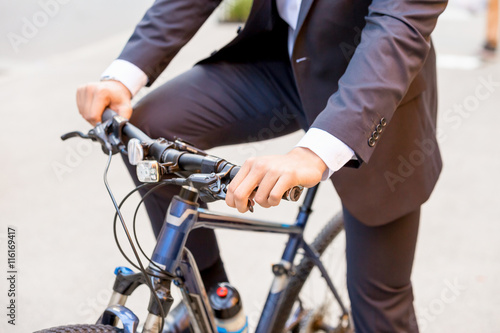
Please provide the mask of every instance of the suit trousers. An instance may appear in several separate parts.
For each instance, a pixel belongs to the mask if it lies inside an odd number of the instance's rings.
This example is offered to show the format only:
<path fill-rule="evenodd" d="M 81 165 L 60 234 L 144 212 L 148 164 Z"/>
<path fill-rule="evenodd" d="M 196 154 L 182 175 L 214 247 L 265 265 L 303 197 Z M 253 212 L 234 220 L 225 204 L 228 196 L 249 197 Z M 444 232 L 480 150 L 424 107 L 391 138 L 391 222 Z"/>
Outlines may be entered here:
<path fill-rule="evenodd" d="M 269 139 L 294 132 L 308 126 L 296 87 L 291 67 L 288 62 L 269 62 L 241 63 L 221 62 L 197 65 L 183 74 L 165 83 L 148 94 L 135 105 L 131 122 L 153 138 L 163 137 L 169 140 L 179 137 L 202 149 Z M 354 320 L 357 332 L 417 332 L 410 279 L 419 222 L 419 209 L 397 220 L 378 227 L 369 227 L 356 219 L 344 208 L 347 243 L 348 286 Z M 226 278 L 221 264 L 218 246 L 213 230 L 200 228 L 191 231 L 186 245 L 192 252 L 202 273 L 217 265 L 216 276 L 205 274 L 204 281 L 208 287 L 219 279 Z M 166 186 L 147 199 L 145 203 L 155 236 L 159 234 L 170 199 L 179 192 L 178 188 Z M 136 183 L 134 167 L 128 166 Z"/>

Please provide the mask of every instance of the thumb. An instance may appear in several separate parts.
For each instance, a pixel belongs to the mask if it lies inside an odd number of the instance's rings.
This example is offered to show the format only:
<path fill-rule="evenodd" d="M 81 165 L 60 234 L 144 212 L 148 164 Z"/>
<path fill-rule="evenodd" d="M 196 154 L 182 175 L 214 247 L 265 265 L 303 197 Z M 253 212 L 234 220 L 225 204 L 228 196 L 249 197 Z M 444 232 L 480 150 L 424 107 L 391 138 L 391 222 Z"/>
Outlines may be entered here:
<path fill-rule="evenodd" d="M 121 116 L 127 118 L 125 119 L 130 119 L 133 112 L 132 106 L 130 101 L 125 101 L 117 105 L 115 106 L 117 107 L 113 107 L 109 106 L 113 109 Z"/>

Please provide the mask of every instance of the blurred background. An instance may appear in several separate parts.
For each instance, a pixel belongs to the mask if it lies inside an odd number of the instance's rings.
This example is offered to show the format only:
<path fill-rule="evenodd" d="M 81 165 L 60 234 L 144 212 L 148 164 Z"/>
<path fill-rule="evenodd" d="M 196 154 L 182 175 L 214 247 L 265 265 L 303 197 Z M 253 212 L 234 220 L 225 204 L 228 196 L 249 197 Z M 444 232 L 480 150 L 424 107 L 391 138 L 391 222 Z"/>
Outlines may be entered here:
<path fill-rule="evenodd" d="M 0 266 L 3 273 L 0 283 L 0 332 L 27 332 L 63 324 L 94 322 L 107 303 L 114 277 L 114 267 L 126 264 L 114 244 L 112 229 L 113 207 L 101 181 L 106 159 L 98 146 L 77 140 L 62 142 L 58 136 L 72 130 L 88 131 L 89 125 L 78 115 L 74 94 L 79 85 L 96 80 L 117 55 L 152 1 L 122 0 L 25 0 L 21 1 L 1 0 L 0 5 L 0 147 Z M 500 121 L 500 67 L 497 55 L 483 51 L 486 32 L 486 2 L 475 0 L 450 0 L 449 7 L 440 19 L 434 35 L 434 43 L 438 54 L 439 106 L 439 139 L 445 167 L 431 200 L 424 205 L 413 275 L 416 311 L 422 332 L 500 332 L 500 264 L 500 196 L 497 189 L 500 184 L 500 150 L 498 128 Z M 261 234 L 217 231 L 230 280 L 240 291 L 251 326 L 255 325 L 272 278 L 271 264 L 278 262 L 286 238 Z M 157 82 L 159 84 L 182 72 L 233 38 L 240 23 L 221 23 L 221 17 L 230 20 L 241 11 L 230 3 L 222 6 L 177 57 Z M 212 153 L 238 163 L 251 156 L 286 152 L 301 138 L 301 132 L 267 142 L 214 149 Z M 17 228 L 17 317 L 15 326 L 7 324 L 7 226 Z M 313 235 L 332 207 L 340 208 L 340 202 L 330 184 L 323 184 L 314 209 L 315 224 L 309 226 L 308 236 Z M 123 197 L 134 186 L 118 157 L 113 163 L 108 178 L 117 198 Z M 292 221 L 298 205 L 285 203 L 272 210 L 258 208 L 254 216 L 277 221 Z M 142 211 L 139 221 L 139 237 L 147 252 L 152 251 L 153 239 L 149 223 Z M 143 287 L 130 306 L 143 315 L 148 293 Z M 217 211 L 230 211 L 223 203 L 212 205 Z M 149 89 L 143 89 L 137 98 L 145 95 Z"/>

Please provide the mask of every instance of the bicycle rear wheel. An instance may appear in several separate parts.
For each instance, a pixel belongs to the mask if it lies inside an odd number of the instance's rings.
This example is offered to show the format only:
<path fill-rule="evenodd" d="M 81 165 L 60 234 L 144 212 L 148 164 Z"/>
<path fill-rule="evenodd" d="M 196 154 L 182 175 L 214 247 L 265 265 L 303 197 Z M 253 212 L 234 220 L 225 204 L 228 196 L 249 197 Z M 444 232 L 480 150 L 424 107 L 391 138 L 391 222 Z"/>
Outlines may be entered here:
<path fill-rule="evenodd" d="M 33 333 L 122 333 L 125 331 L 119 328 L 108 325 L 70 325 L 68 326 L 64 326 L 51 328 L 35 332 Z"/>
<path fill-rule="evenodd" d="M 325 281 L 311 259 L 303 257 L 295 269 L 295 273 L 291 278 L 284 295 L 282 301 L 277 310 L 277 319 L 272 330 L 273 333 L 289 332 L 296 333 L 329 332 L 353 332 L 348 318 L 342 318 L 342 309 L 328 287 Z M 342 213 L 339 213 L 331 219 L 316 237 L 310 246 L 321 255 L 321 260 L 338 292 L 345 307 L 349 309 L 349 300 L 347 292 L 346 279 L 345 239 Z"/>

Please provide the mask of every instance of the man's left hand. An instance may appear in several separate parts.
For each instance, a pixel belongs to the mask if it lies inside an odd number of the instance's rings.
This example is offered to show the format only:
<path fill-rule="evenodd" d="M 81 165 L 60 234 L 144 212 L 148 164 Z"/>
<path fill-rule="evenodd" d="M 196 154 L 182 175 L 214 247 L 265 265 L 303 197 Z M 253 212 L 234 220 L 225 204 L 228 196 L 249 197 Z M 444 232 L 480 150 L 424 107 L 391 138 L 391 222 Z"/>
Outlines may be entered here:
<path fill-rule="evenodd" d="M 310 150 L 302 147 L 297 147 L 285 155 L 266 156 L 248 159 L 243 165 L 228 187 L 226 198 L 226 202 L 229 206 L 237 208 L 240 213 L 248 211 L 248 201 L 252 199 L 261 206 L 267 208 L 273 206 L 277 206 L 280 202 L 284 193 L 294 186 L 301 185 L 305 187 L 313 187 L 321 181 L 323 174 L 327 169 L 327 166 L 320 157 Z M 257 186 L 258 188 L 257 193 L 252 193 Z"/>

